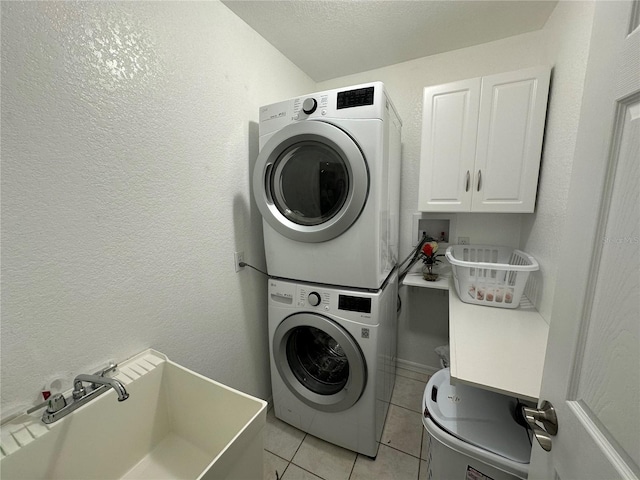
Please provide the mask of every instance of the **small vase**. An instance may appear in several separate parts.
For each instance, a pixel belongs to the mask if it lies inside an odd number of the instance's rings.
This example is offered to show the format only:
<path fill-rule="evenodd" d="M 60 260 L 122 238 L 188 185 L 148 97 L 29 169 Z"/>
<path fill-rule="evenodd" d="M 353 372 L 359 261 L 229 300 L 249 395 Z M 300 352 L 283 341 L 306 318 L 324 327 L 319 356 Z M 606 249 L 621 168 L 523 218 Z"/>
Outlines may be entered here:
<path fill-rule="evenodd" d="M 435 270 L 436 270 L 435 266 L 432 264 L 425 264 L 423 268 L 423 278 L 427 281 L 435 281 L 438 279 L 439 275 Z"/>

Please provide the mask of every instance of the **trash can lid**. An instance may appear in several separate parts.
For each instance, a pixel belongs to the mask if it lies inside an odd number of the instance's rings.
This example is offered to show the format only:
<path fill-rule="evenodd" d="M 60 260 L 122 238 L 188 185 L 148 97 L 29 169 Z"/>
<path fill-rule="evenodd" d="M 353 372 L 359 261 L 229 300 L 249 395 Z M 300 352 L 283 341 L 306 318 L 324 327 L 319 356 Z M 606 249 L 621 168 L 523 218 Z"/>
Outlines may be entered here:
<path fill-rule="evenodd" d="M 448 367 L 435 373 L 427 384 L 423 401 L 430 417 L 441 429 L 468 443 L 519 463 L 528 464 L 530 460 L 531 444 L 527 430 L 516 422 L 514 415 L 518 399 L 479 388 L 460 384 L 454 386 L 450 384 L 450 373 Z"/>

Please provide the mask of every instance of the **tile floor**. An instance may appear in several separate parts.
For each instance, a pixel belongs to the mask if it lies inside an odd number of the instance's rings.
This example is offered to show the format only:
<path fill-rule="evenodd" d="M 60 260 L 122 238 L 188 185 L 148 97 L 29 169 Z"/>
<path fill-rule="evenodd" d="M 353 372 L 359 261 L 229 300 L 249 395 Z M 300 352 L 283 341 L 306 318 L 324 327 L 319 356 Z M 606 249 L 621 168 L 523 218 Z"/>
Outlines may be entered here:
<path fill-rule="evenodd" d="M 399 368 L 389 411 L 387 417 L 378 454 L 375 460 L 331 444 L 299 430 L 277 419 L 271 409 L 268 413 L 264 439 L 264 480 L 368 480 L 372 479 L 417 480 L 426 479 L 425 453 L 422 448 L 424 437 L 420 411 L 422 399 L 428 376 Z"/>

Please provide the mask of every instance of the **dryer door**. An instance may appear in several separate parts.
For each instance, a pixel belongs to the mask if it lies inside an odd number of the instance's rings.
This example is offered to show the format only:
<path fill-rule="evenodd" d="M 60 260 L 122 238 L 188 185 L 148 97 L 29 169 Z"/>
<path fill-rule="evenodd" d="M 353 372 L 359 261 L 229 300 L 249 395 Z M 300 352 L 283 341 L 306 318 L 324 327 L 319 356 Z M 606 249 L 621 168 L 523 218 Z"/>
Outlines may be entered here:
<path fill-rule="evenodd" d="M 336 126 L 320 121 L 308 121 L 288 125 L 273 135 L 262 148 L 256 161 L 253 178 L 254 197 L 263 217 L 277 232 L 291 239 L 302 242 L 322 242 L 337 237 L 349 228 L 357 219 L 365 205 L 369 188 L 369 173 L 365 159 L 359 147 L 349 135 Z"/>
<path fill-rule="evenodd" d="M 274 334 L 272 349 L 275 364 L 281 377 L 290 390 L 303 402 L 319 411 L 336 412 L 348 409 L 358 401 L 366 385 L 367 372 L 365 359 L 358 345 L 350 334 L 335 322 L 321 315 L 310 313 L 298 313 L 288 317 L 280 323 Z"/>

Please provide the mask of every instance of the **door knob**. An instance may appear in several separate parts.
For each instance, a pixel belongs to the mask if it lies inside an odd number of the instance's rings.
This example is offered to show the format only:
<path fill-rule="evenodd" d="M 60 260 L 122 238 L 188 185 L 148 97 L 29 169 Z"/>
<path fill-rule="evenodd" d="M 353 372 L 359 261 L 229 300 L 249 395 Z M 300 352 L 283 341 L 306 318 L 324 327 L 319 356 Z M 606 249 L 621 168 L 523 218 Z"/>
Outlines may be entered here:
<path fill-rule="evenodd" d="M 552 444 L 551 437 L 556 435 L 558 430 L 558 424 L 555 410 L 551 403 L 545 400 L 542 404 L 540 409 L 526 407 L 522 406 L 522 413 L 527 423 L 532 429 L 537 440 L 541 447 L 546 451 L 551 451 Z M 544 428 L 540 427 L 537 422 L 540 422 Z"/>

